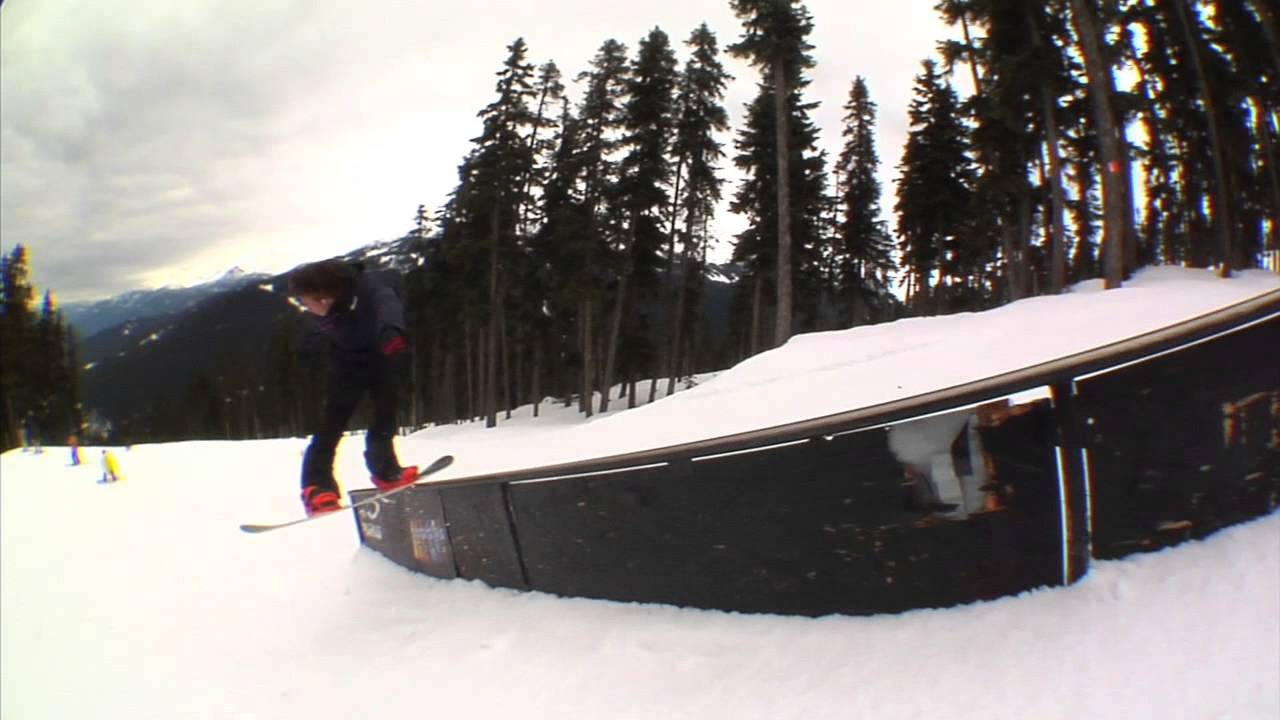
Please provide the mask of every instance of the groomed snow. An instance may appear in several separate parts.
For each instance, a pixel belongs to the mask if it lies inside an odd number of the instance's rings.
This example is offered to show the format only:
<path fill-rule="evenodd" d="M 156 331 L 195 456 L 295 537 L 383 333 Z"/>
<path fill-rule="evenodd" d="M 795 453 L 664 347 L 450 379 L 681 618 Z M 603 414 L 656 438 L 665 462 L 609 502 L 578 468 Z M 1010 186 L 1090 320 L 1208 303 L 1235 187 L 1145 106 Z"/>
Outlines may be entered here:
<path fill-rule="evenodd" d="M 12 451 L 0 457 L 0 713 L 4 720 L 190 718 L 513 718 L 798 718 L 1280 718 L 1280 513 L 1153 555 L 1097 564 L 1078 585 L 957 608 L 867 618 L 757 616 L 555 597 L 418 576 L 357 545 L 353 518 L 341 516 L 262 536 L 243 535 L 237 524 L 296 516 L 296 477 L 305 439 L 180 443 L 115 449 L 127 480 L 100 486 L 99 448 L 82 449 L 85 465 L 70 467 L 65 447 L 34 454 Z M 447 478 L 669 444 L 840 411 L 982 377 L 1119 339 L 1280 287 L 1280 276 L 1254 272 L 1226 282 L 1202 272 L 1166 268 L 1142 273 L 1124 290 L 1101 293 L 1091 286 L 1060 297 L 1029 300 L 989 312 L 805 336 L 653 405 L 582 422 L 573 412 L 546 405 L 539 420 L 525 411 L 493 431 L 476 424 L 430 429 L 400 442 L 402 457 L 425 461 L 446 451 L 459 457 Z M 360 438 L 350 438 L 340 448 L 338 468 L 351 487 L 365 487 Z"/>

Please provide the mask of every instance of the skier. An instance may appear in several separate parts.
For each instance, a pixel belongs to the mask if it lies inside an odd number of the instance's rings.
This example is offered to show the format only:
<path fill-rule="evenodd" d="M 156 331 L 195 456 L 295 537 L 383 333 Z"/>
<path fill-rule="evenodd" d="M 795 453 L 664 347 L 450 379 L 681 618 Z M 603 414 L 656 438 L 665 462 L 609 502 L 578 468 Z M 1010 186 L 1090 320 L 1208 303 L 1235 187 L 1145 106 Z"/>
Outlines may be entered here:
<path fill-rule="evenodd" d="M 103 484 L 115 483 L 123 479 L 118 463 L 113 453 L 108 450 L 103 450 L 101 454 L 101 461 L 103 472 L 103 478 L 99 482 Z"/>
<path fill-rule="evenodd" d="M 366 436 L 365 460 L 375 486 L 384 491 L 414 482 L 417 476 L 417 466 L 400 467 L 394 447 L 397 369 L 408 348 L 402 303 L 390 286 L 363 271 L 362 267 L 334 259 L 301 265 L 289 274 L 289 292 L 316 319 L 304 341 L 304 351 L 329 350 L 329 375 L 327 401 L 318 425 L 304 456 L 302 470 L 302 501 L 308 516 L 340 509 L 339 488 L 333 473 L 334 454 L 347 424 L 363 394 L 369 392 L 375 412 Z"/>
<path fill-rule="evenodd" d="M 23 422 L 23 429 L 25 446 L 24 451 L 29 449 L 36 455 L 42 454 L 42 445 L 34 414 L 29 411 L 26 416 Z"/>

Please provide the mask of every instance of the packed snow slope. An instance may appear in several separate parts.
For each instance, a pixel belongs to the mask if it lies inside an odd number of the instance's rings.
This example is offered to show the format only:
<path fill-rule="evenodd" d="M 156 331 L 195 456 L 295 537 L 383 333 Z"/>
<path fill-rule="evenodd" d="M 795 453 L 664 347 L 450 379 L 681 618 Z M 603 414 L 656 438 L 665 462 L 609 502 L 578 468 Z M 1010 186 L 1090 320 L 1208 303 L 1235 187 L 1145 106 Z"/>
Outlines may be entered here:
<path fill-rule="evenodd" d="M 767 428 L 889 402 L 991 377 L 1092 349 L 1163 328 L 1280 288 L 1280 275 L 1255 269 L 1224 281 L 1208 270 L 1161 267 L 1142 270 L 1122 288 L 1104 292 L 1101 280 L 1084 283 L 1061 295 L 1030 298 L 985 312 L 907 319 L 885 324 L 796 336 L 779 348 L 756 355 L 715 377 L 660 403 L 575 424 L 529 443 L 518 456 L 501 453 L 462 456 L 448 477 L 475 475 L 657 448 Z M 429 431 L 424 438 L 439 439 L 441 432 Z M 495 434 L 494 441 L 506 445 L 507 439 Z"/>
<path fill-rule="evenodd" d="M 825 718 L 1280 718 L 1280 513 L 1156 554 L 1096 564 L 1081 583 L 968 606 L 890 616 L 803 618 L 728 613 L 555 597 L 418 576 L 357 545 L 354 521 L 346 514 L 259 537 L 238 532 L 238 523 L 286 519 L 298 513 L 296 480 L 305 439 L 238 442 L 195 442 L 113 449 L 127 479 L 101 486 L 98 448 L 82 449 L 83 465 L 71 466 L 66 448 L 0 456 L 0 716 L 6 720 L 190 718 L 443 718 L 654 719 Z M 545 404 L 538 420 L 526 409 L 494 431 L 477 424 L 428 429 L 400 442 L 404 459 L 423 462 L 447 451 L 459 457 L 445 478 L 651 447 L 825 414 L 993 374 L 1028 345 L 1053 344 L 1061 354 L 1192 315 L 1280 286 L 1280 277 L 1252 273 L 1226 282 L 1192 271 L 1144 272 L 1125 290 L 1026 301 L 997 311 L 796 338 L 785 346 L 652 405 L 583 422 L 574 412 Z M 338 471 L 349 487 L 366 487 L 357 436 L 340 447 Z M 1077 312 L 1093 312 L 1093 324 L 1072 319 Z M 900 381 L 884 389 L 886 368 Z"/>

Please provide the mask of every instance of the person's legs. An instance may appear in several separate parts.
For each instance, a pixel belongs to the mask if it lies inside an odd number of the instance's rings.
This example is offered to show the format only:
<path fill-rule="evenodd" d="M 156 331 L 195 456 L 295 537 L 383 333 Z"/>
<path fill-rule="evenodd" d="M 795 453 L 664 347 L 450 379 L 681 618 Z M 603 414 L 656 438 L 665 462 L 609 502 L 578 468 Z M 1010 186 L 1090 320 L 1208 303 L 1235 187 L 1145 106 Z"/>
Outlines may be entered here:
<path fill-rule="evenodd" d="M 334 372 L 330 377 L 327 401 L 318 426 L 304 455 L 302 471 L 302 487 L 315 486 L 338 492 L 338 486 L 334 477 L 333 466 L 337 446 L 364 390 L 363 384 L 353 374 Z"/>
<path fill-rule="evenodd" d="M 366 438 L 366 464 L 372 475 L 385 480 L 395 480 L 401 477 L 401 468 L 395 452 L 393 440 L 397 430 L 396 417 L 396 407 L 398 399 L 397 367 L 394 359 L 379 356 L 371 368 L 369 383 L 373 406 L 373 417 Z"/>

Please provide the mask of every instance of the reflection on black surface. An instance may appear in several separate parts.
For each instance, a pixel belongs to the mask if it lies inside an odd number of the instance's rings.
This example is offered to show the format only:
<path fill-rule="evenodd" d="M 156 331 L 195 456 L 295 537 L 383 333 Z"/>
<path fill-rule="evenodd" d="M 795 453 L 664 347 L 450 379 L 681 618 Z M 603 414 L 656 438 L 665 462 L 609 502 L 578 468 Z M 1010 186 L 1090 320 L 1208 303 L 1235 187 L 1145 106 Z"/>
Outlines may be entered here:
<path fill-rule="evenodd" d="M 976 407 L 896 424 L 888 427 L 888 444 L 895 457 L 902 465 L 909 509 L 924 512 L 934 517 L 954 520 L 965 519 L 975 514 L 999 510 L 1006 506 L 1003 496 L 1011 489 L 1000 484 L 996 459 L 984 444 L 983 433 L 1002 426 L 1011 419 L 1034 411 L 1035 403 L 1030 402 L 1015 404 L 1006 398 Z"/>

